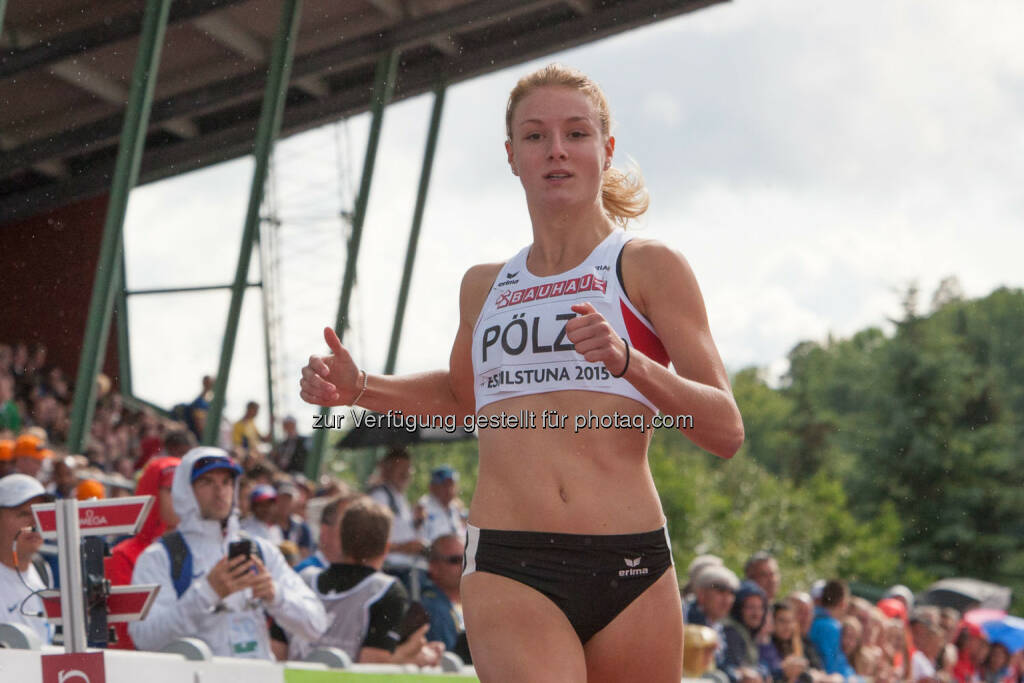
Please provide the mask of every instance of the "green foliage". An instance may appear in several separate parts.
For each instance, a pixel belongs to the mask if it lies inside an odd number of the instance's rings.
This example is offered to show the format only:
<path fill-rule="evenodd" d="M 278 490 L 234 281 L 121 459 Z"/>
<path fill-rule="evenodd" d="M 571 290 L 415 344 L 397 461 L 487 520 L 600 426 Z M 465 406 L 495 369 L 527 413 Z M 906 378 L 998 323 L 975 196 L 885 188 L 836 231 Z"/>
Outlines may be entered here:
<path fill-rule="evenodd" d="M 746 442 L 732 462 L 719 461 L 692 445 L 679 431 L 660 430 L 652 441 L 648 459 L 667 517 L 680 579 L 694 555 L 714 551 L 736 570 L 756 550 L 769 549 L 780 559 L 784 590 L 807 587 L 814 578 L 837 576 L 866 584 L 887 585 L 902 582 L 917 590 L 940 577 L 972 576 L 1014 587 L 1018 609 L 1024 606 L 1024 458 L 1024 335 L 1024 291 L 1001 289 L 980 300 L 965 301 L 954 278 L 947 278 L 933 296 L 929 314 L 918 313 L 918 291 L 912 286 L 903 297 L 903 316 L 889 336 L 878 328 L 865 329 L 849 338 L 800 343 L 789 353 L 790 368 L 780 387 L 771 387 L 756 368 L 743 369 L 733 377 L 734 395 L 744 417 Z M 431 467 L 448 462 L 462 473 L 462 496 L 468 501 L 476 480 L 476 441 L 416 447 L 417 470 L 409 497 L 423 494 Z M 373 456 L 348 456 L 346 473 L 366 472 Z"/>

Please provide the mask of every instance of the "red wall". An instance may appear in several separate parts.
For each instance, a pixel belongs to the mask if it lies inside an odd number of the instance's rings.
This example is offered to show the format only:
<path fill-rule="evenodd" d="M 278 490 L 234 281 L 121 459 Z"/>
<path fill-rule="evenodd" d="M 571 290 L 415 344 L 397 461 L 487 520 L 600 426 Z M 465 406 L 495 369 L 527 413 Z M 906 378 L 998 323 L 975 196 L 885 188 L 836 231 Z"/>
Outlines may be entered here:
<path fill-rule="evenodd" d="M 107 205 L 107 196 L 102 196 L 74 204 L 12 224 L 0 225 L 0 343 L 12 344 L 23 341 L 29 344 L 42 343 L 48 348 L 47 362 L 62 368 L 73 384 L 76 375 L 98 257 Z M 117 384 L 116 327 L 112 323 L 103 371 Z"/>

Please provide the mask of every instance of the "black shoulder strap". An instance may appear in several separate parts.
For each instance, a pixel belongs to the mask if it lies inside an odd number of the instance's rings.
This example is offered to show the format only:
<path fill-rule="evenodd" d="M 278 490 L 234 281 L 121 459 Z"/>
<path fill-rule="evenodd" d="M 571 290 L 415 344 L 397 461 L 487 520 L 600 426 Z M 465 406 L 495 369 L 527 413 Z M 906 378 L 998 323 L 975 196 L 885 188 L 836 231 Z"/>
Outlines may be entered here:
<path fill-rule="evenodd" d="M 183 536 L 180 531 L 174 530 L 164 534 L 160 540 L 168 554 L 171 565 L 171 576 L 178 598 L 188 589 L 192 579 L 192 558 L 190 550 Z"/>
<path fill-rule="evenodd" d="M 35 568 L 42 582 L 49 588 L 52 586 L 50 567 L 46 560 L 39 554 L 35 554 L 31 559 L 31 563 Z"/>
<path fill-rule="evenodd" d="M 396 517 L 400 514 L 396 498 L 390 488 L 383 484 L 378 484 L 368 489 L 367 493 L 370 494 L 378 490 L 383 490 L 387 496 L 390 509 Z"/>

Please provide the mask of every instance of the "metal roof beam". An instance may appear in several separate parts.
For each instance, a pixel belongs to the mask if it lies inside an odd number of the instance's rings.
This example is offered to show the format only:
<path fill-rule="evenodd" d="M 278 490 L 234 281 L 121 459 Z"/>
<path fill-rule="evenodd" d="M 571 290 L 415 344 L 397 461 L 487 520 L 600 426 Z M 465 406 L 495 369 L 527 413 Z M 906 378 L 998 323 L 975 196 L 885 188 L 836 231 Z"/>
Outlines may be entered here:
<path fill-rule="evenodd" d="M 66 164 L 58 160 L 40 161 L 30 167 L 36 172 L 56 180 L 63 180 L 69 178 L 69 170 Z M 0 151 L 5 151 L 16 147 L 24 143 L 22 140 L 16 136 L 8 134 L 0 134 Z"/>
<path fill-rule="evenodd" d="M 534 10 L 555 4 L 561 0 L 533 0 L 510 6 L 508 0 L 478 0 L 446 11 L 430 14 L 402 24 L 393 29 L 360 36 L 296 58 L 292 70 L 292 76 L 295 80 L 323 73 L 336 73 L 361 65 L 374 63 L 379 56 L 392 49 L 406 49 L 467 27 L 479 29 Z M 116 138 L 120 131 L 123 116 L 120 112 L 69 131 L 34 140 L 0 158 L 0 179 L 18 169 L 41 160 L 68 157 Z M 226 103 L 258 98 L 264 82 L 263 73 L 251 73 L 228 78 L 222 78 L 201 87 L 178 93 L 154 102 L 150 119 L 152 124 L 179 117 L 200 115 Z M 458 58 L 463 52 L 457 49 L 449 58 Z"/>
<path fill-rule="evenodd" d="M 247 59 L 258 64 L 266 64 L 269 59 L 269 47 L 225 15 L 221 14 L 203 16 L 193 21 L 193 24 L 206 33 L 208 37 Z M 330 95 L 330 89 L 323 80 L 315 76 L 311 76 L 295 81 L 293 85 L 313 96 L 319 98 Z"/>
<path fill-rule="evenodd" d="M 81 62 L 79 57 L 72 58 L 53 64 L 48 71 L 52 76 L 81 89 L 106 102 L 121 107 L 128 101 L 129 89 L 108 75 L 95 68 Z M 198 127 L 186 117 L 175 117 L 160 122 L 160 127 L 182 138 L 189 139 L 196 137 L 199 132 Z M 18 31 L 19 40 L 35 41 L 39 39 L 31 32 Z M 37 161 L 45 162 L 53 160 L 42 159 Z"/>
<path fill-rule="evenodd" d="M 368 0 L 369 4 L 392 20 L 398 22 L 410 18 L 417 18 L 426 14 L 416 6 L 411 6 L 404 0 Z M 458 54 L 460 48 L 456 41 L 449 34 L 430 37 L 427 42 L 443 54 L 452 56 Z"/>
<path fill-rule="evenodd" d="M 555 52 L 567 49 L 657 21 L 719 3 L 724 0 L 623 0 L 597 9 L 590 15 L 543 26 L 508 41 L 496 40 L 485 48 L 454 57 L 436 57 L 406 65 L 400 75 L 394 102 L 432 90 L 443 73 L 451 84 Z M 244 120 L 232 127 L 205 134 L 201 138 L 159 148 L 147 149 L 140 175 L 140 183 L 149 182 L 247 154 L 252 152 L 252 121 Z M 104 188 L 113 161 L 95 162 L 88 175 L 75 176 L 68 181 L 0 198 L 0 224 L 45 208 L 92 196 Z M 294 134 L 334 120 L 366 111 L 368 80 L 355 80 L 326 99 L 291 107 L 285 111 L 281 137 Z M 471 5 L 487 4 L 489 0 L 481 0 Z"/>
<path fill-rule="evenodd" d="M 581 16 L 589 14 L 594 10 L 594 0 L 565 0 L 565 3 L 576 13 Z"/>
<path fill-rule="evenodd" d="M 20 49 L 0 51 L 0 79 L 28 69 L 58 62 L 80 53 L 137 36 L 142 22 L 142 11 L 107 19 L 87 28 L 55 36 Z M 170 9 L 169 24 L 191 19 L 213 11 L 241 3 L 247 0 L 176 0 Z"/>

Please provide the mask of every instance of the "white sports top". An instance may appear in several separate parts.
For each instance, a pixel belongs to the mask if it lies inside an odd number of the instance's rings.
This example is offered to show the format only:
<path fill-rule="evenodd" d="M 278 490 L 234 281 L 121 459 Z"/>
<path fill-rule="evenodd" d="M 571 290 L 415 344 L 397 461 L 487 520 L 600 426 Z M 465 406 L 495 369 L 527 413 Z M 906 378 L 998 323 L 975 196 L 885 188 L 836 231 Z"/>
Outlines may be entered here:
<path fill-rule="evenodd" d="M 565 335 L 565 322 L 578 315 L 570 309 L 573 304 L 589 302 L 635 350 L 666 366 L 669 362 L 668 354 L 650 323 L 629 301 L 622 286 L 620 255 L 625 244 L 632 236 L 617 228 L 600 243 L 580 265 L 570 271 L 540 278 L 527 271 L 526 260 L 530 247 L 526 247 L 504 265 L 490 291 L 475 325 L 472 340 L 476 409 L 497 401 L 520 396 L 566 390 L 586 390 L 624 396 L 642 403 L 657 412 L 654 404 L 623 378 L 614 378 L 602 362 L 587 362 Z"/>

